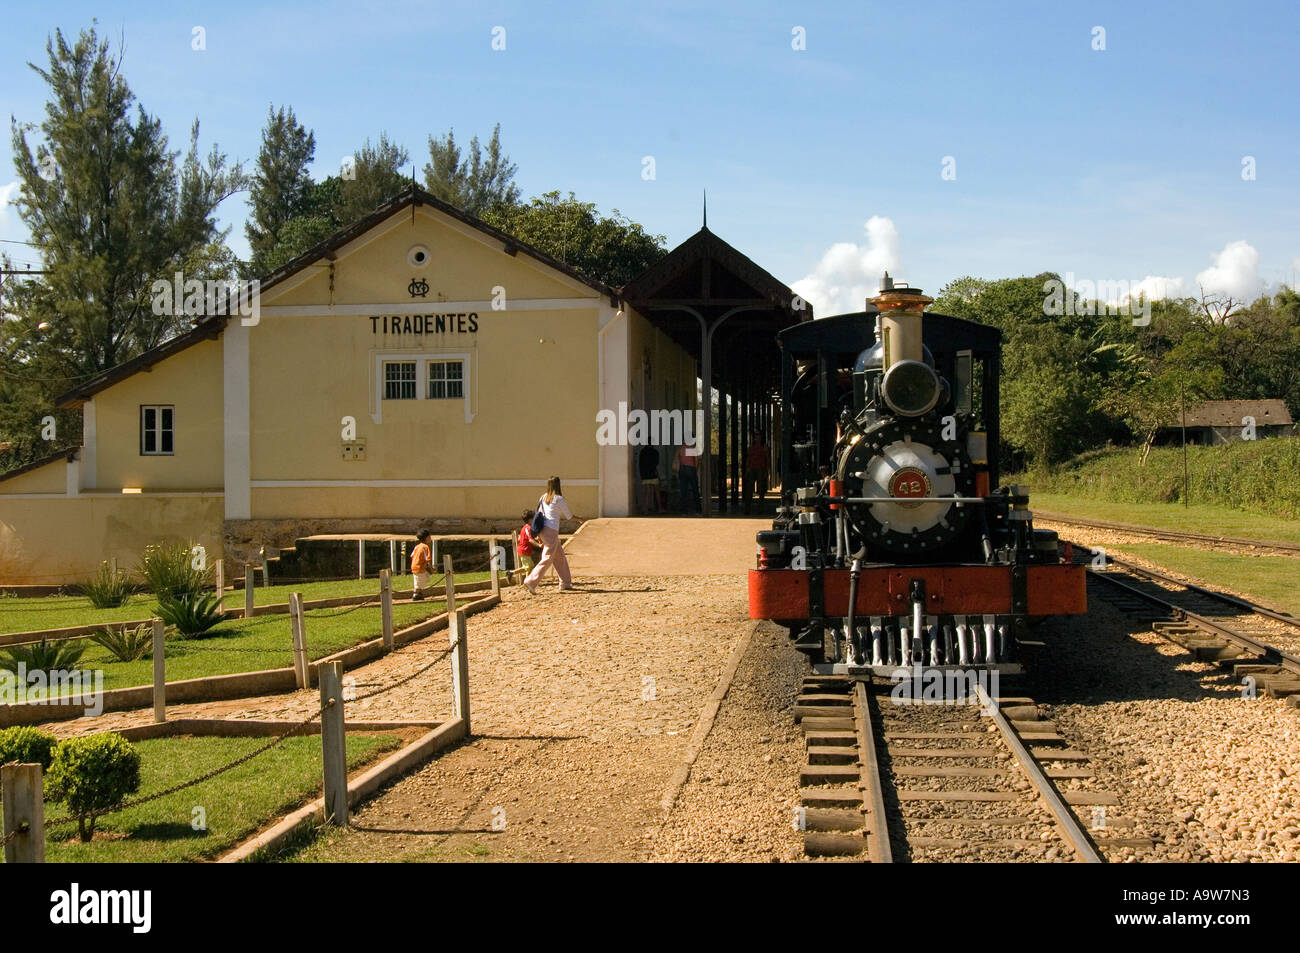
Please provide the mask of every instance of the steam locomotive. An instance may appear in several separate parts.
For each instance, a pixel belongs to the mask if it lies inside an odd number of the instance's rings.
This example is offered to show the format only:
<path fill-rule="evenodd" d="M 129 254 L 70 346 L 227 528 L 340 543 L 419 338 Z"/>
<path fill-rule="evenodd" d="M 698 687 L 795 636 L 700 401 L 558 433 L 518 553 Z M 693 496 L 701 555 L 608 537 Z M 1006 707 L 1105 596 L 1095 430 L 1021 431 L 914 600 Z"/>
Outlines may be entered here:
<path fill-rule="evenodd" d="M 1020 672 L 1030 622 L 1042 617 L 1086 612 L 1085 573 L 1060 546 L 1055 532 L 1034 529 L 1025 487 L 998 486 L 997 449 L 1001 334 L 994 328 L 924 310 L 934 300 L 886 275 L 866 311 L 821 319 L 787 328 L 779 336 L 782 372 L 782 502 L 771 530 L 758 532 L 757 568 L 749 572 L 750 617 L 782 623 L 819 673 L 866 677 L 916 666 Z"/>

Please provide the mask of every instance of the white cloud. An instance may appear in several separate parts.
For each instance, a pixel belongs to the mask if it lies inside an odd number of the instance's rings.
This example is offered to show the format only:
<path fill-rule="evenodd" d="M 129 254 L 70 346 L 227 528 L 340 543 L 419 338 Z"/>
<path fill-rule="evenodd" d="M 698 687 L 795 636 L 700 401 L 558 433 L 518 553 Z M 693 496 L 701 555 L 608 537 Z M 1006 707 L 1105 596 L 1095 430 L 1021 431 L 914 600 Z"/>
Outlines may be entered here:
<path fill-rule="evenodd" d="M 899 233 L 891 219 L 873 215 L 864 225 L 866 239 L 863 245 L 845 242 L 835 243 L 823 255 L 810 274 L 791 285 L 794 292 L 812 304 L 815 315 L 820 317 L 863 310 L 867 298 L 876 295 L 881 277 L 886 270 L 895 272 L 899 264 Z"/>
<path fill-rule="evenodd" d="M 1130 283 L 1129 293 L 1121 298 L 1119 304 L 1126 304 L 1130 298 L 1140 298 L 1151 301 L 1183 297 L 1184 279 L 1180 277 L 1173 278 L 1149 275 L 1140 280 Z"/>
<path fill-rule="evenodd" d="M 1226 244 L 1222 251 L 1214 255 L 1214 265 L 1196 274 L 1196 283 L 1207 294 L 1221 294 L 1241 301 L 1250 302 L 1260 295 L 1264 287 L 1264 281 L 1259 274 L 1260 253 L 1243 239 Z"/>

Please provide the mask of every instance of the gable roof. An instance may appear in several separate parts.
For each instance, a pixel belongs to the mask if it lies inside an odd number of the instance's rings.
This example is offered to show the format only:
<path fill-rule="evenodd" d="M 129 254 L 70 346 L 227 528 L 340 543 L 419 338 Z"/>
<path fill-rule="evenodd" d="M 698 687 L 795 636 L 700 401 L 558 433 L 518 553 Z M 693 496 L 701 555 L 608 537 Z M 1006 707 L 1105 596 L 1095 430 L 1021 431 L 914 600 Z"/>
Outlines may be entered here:
<path fill-rule="evenodd" d="M 62 459 L 71 462 L 78 458 L 81 451 L 79 447 L 60 450 L 19 467 L 0 473 L 0 481 L 5 481 L 36 470 Z"/>
<path fill-rule="evenodd" d="M 467 225 L 502 243 L 504 253 L 511 256 L 522 253 L 609 298 L 616 307 L 620 292 L 605 284 L 595 280 L 531 245 L 439 199 L 416 185 L 411 185 L 360 220 L 336 232 L 260 280 L 260 291 L 264 292 L 346 245 L 408 207 L 427 206 Z M 91 377 L 55 399 L 58 408 L 77 408 L 97 393 L 206 339 L 215 339 L 225 327 L 230 315 L 204 317 L 192 329 L 146 351 L 134 358 Z"/>
<path fill-rule="evenodd" d="M 1257 426 L 1291 425 L 1293 421 L 1284 401 L 1280 399 L 1265 399 L 1261 400 L 1223 400 L 1205 401 L 1186 409 L 1186 427 L 1241 427 L 1243 418 L 1247 416 L 1253 417 Z M 1172 420 L 1164 426 L 1174 428 L 1181 426 L 1181 416 L 1175 411 Z"/>
<path fill-rule="evenodd" d="M 776 310 L 788 312 L 797 320 L 812 320 L 812 306 L 808 303 L 802 311 L 795 311 L 793 305 L 794 293 L 790 288 L 705 226 L 623 287 L 622 292 L 625 299 L 634 304 L 652 302 L 656 299 L 675 299 L 678 284 L 687 289 L 698 284 L 696 273 L 701 269 L 708 269 L 711 262 L 717 262 L 744 287 L 729 289 L 718 288 L 712 296 L 721 299 L 752 298 Z"/>

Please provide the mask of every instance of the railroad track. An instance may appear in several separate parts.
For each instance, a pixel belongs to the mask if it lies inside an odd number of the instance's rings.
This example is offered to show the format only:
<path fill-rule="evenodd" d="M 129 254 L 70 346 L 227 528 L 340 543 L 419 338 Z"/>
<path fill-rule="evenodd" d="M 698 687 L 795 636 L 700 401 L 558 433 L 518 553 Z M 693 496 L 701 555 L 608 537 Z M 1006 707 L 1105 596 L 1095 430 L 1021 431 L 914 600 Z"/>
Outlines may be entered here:
<path fill-rule="evenodd" d="M 1149 623 L 1157 634 L 1191 651 L 1199 660 L 1215 662 L 1232 671 L 1234 677 L 1269 696 L 1287 698 L 1289 704 L 1300 708 L 1300 619 L 1256 605 L 1241 598 L 1177 580 L 1167 574 L 1106 554 L 1107 569 L 1089 568 L 1090 591 L 1138 620 Z M 1077 559 L 1091 561 L 1100 554 L 1078 544 L 1073 544 Z"/>
<path fill-rule="evenodd" d="M 1270 553 L 1294 556 L 1300 556 L 1300 544 L 1277 541 L 1262 541 L 1247 538 L 1194 533 L 1099 520 L 1086 520 L 1075 517 L 1068 517 L 1035 510 L 1035 518 L 1045 522 L 1147 537 L 1174 542 L 1194 543 L 1232 551 L 1245 550 L 1255 554 Z"/>
<path fill-rule="evenodd" d="M 882 679 L 856 681 L 828 676 L 809 676 L 794 710 L 804 732 L 807 756 L 800 773 L 801 805 L 795 821 L 804 832 L 805 853 L 811 857 L 851 858 L 881 863 L 927 860 L 1072 860 L 1101 863 L 1102 857 L 1072 808 L 1081 805 L 1104 811 L 1119 802 L 1112 793 L 1089 790 L 1058 792 L 1055 780 L 1093 778 L 1086 753 L 1071 749 L 1052 723 L 1041 720 L 1031 698 L 1003 698 L 994 706 L 980 688 L 968 704 L 900 704 L 892 696 L 894 685 Z M 1103 841 L 1141 847 L 1121 834 L 1133 822 L 1113 817 L 1099 831 Z"/>

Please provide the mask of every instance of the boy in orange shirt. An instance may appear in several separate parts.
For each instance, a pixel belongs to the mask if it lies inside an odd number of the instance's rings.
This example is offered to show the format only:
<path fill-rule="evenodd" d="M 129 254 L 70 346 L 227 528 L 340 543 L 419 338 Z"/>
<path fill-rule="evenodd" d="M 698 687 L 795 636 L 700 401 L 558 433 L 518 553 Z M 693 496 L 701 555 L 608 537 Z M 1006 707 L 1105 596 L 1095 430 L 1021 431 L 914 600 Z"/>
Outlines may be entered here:
<path fill-rule="evenodd" d="M 430 583 L 432 567 L 432 552 L 429 542 L 432 535 L 430 530 L 422 528 L 417 535 L 418 544 L 413 550 L 411 560 L 411 571 L 414 578 L 414 589 L 413 600 L 424 600 L 424 590 Z"/>

